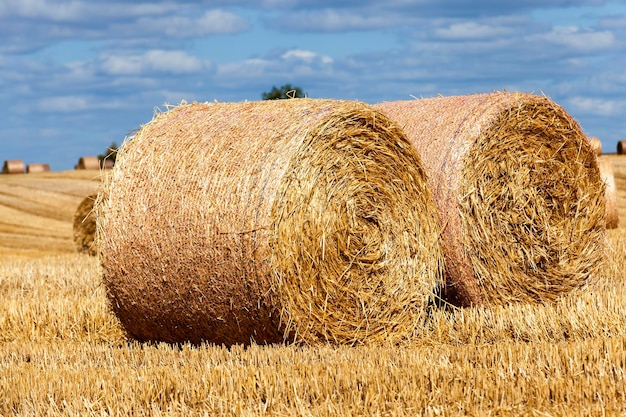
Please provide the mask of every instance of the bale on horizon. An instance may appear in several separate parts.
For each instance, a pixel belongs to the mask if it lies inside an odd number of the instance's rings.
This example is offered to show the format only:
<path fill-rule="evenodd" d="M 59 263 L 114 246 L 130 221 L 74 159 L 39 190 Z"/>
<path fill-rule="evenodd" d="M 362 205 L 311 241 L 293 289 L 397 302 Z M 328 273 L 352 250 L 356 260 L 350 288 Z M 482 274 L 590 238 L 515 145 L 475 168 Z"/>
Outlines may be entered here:
<path fill-rule="evenodd" d="M 31 163 L 27 165 L 26 170 L 27 173 L 35 173 L 46 172 L 50 172 L 50 168 L 49 164 L 45 163 Z"/>
<path fill-rule="evenodd" d="M 3 174 L 20 174 L 25 172 L 25 165 L 23 160 L 5 160 L 4 163 L 2 171 Z"/>
<path fill-rule="evenodd" d="M 97 156 L 81 156 L 75 168 L 75 169 L 80 170 L 100 170 L 100 162 Z"/>
<path fill-rule="evenodd" d="M 442 259 L 437 214 L 418 155 L 400 129 L 378 110 L 360 102 L 314 99 L 290 99 L 254 102 L 182 104 L 158 115 L 123 143 L 97 206 L 97 238 L 104 281 L 111 307 L 130 336 L 139 340 L 224 344 L 305 343 L 368 344 L 396 343 L 411 337 L 422 329 L 427 307 L 437 288 L 443 284 Z"/>
<path fill-rule="evenodd" d="M 577 122 L 559 106 L 546 97 L 528 93 L 496 93 L 446 97 L 380 103 L 375 105 L 401 126 L 421 156 L 440 215 L 446 260 L 446 282 L 445 296 L 451 303 L 463 306 L 517 302 L 546 302 L 585 285 L 600 274 L 605 264 L 605 210 L 604 189 L 595 154 Z"/>
<path fill-rule="evenodd" d="M 621 140 L 623 141 L 619 141 L 617 145 L 617 154 L 621 155 L 626 153 L 626 140 Z"/>

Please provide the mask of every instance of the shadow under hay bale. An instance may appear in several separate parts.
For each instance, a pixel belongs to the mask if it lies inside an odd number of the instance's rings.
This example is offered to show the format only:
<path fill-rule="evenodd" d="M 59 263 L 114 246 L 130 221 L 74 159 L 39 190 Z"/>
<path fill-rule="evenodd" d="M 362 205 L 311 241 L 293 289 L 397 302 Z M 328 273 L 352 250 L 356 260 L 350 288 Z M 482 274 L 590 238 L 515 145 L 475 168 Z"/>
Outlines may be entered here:
<path fill-rule="evenodd" d="M 578 124 L 560 107 L 545 97 L 519 93 L 494 93 L 382 103 L 376 106 L 402 127 L 421 155 L 440 214 L 446 259 L 446 298 L 456 305 L 497 304 L 513 302 L 544 302 L 554 300 L 560 295 L 582 287 L 599 274 L 605 262 L 604 190 L 594 152 Z"/>
<path fill-rule="evenodd" d="M 86 253 L 93 256 L 97 256 L 97 247 L 95 243 L 96 225 L 96 217 L 94 209 L 94 205 L 98 195 L 97 193 L 86 196 L 80 203 L 75 212 L 73 220 L 73 238 L 76 249 L 79 253 Z"/>
<path fill-rule="evenodd" d="M 25 172 L 25 165 L 23 161 L 21 160 L 5 160 L 4 163 L 2 171 L 3 174 L 21 174 Z"/>
<path fill-rule="evenodd" d="M 27 165 L 26 170 L 27 173 L 35 173 L 46 172 L 50 172 L 50 168 L 49 164 L 39 163 L 32 163 Z"/>
<path fill-rule="evenodd" d="M 79 160 L 74 169 L 81 170 L 100 170 L 100 162 L 97 156 L 84 156 L 79 158 Z"/>
<path fill-rule="evenodd" d="M 442 261 L 437 214 L 418 155 L 399 128 L 378 111 L 362 103 L 330 100 L 291 99 L 240 103 L 183 104 L 157 116 L 119 149 L 114 170 L 103 188 L 107 196 L 95 204 L 99 214 L 97 232 L 103 276 L 111 306 L 131 338 L 146 341 L 234 344 L 296 342 L 307 343 L 370 344 L 399 342 L 419 332 L 432 294 L 443 282 Z"/>
<path fill-rule="evenodd" d="M 597 159 L 601 177 L 605 185 L 606 211 L 606 228 L 611 229 L 617 228 L 619 224 L 618 197 L 613 168 L 611 161 L 605 157 L 602 156 Z"/>

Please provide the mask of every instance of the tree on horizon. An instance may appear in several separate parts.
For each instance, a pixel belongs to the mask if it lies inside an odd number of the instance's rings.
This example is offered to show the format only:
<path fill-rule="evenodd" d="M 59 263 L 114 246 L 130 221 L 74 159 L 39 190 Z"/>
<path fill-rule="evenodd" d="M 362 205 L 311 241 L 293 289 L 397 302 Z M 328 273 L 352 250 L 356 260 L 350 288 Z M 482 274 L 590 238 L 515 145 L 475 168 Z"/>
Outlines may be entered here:
<path fill-rule="evenodd" d="M 265 100 L 285 99 L 292 98 L 301 98 L 305 97 L 305 94 L 301 88 L 296 86 L 293 86 L 289 83 L 279 87 L 273 86 L 271 90 L 267 92 L 262 93 L 262 99 Z"/>

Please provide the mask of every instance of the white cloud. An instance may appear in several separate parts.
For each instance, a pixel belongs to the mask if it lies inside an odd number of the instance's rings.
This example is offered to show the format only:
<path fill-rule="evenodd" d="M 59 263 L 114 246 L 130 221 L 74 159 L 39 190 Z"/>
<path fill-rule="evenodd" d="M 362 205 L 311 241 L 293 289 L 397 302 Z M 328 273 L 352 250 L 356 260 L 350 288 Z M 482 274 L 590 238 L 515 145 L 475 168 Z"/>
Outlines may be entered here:
<path fill-rule="evenodd" d="M 299 60 L 309 64 L 313 63 L 317 61 L 323 64 L 332 64 L 333 60 L 331 57 L 323 55 L 307 50 L 292 49 L 294 50 L 289 50 L 282 54 L 281 58 L 285 60 Z"/>
<path fill-rule="evenodd" d="M 75 112 L 87 110 L 105 110 L 122 108 L 127 107 L 127 104 L 122 101 L 116 100 L 103 100 L 98 98 L 76 95 L 70 95 L 66 96 L 52 96 L 40 99 L 36 103 L 36 108 L 41 111 L 46 112 L 61 112 L 59 113 Z"/>
<path fill-rule="evenodd" d="M 468 21 L 466 22 L 454 23 L 447 27 L 438 29 L 435 30 L 435 34 L 441 38 L 455 40 L 467 40 L 495 38 L 511 34 L 512 30 L 510 28 L 499 26 L 490 26 L 492 25 L 478 23 L 474 21 Z"/>
<path fill-rule="evenodd" d="M 141 55 L 128 56 L 122 55 L 110 55 L 102 58 L 102 66 L 105 71 L 111 74 L 118 75 L 134 75 L 143 73 L 154 72 L 179 74 L 190 73 L 195 73 L 211 69 L 212 65 L 210 61 L 201 59 L 190 55 L 183 51 L 151 50 Z"/>
<path fill-rule="evenodd" d="M 131 25 L 124 28 L 127 30 L 137 25 L 143 30 L 152 33 L 162 33 L 168 36 L 179 38 L 189 38 L 217 34 L 226 34 L 239 33 L 248 30 L 250 26 L 249 22 L 245 19 L 233 13 L 220 10 L 211 10 L 204 12 L 200 17 L 192 17 L 177 15 L 161 17 L 148 17 L 139 19 Z"/>
<path fill-rule="evenodd" d="M 568 26 L 566 27 L 555 27 L 551 32 L 544 35 L 539 35 L 533 39 L 538 42 L 545 41 L 555 44 L 565 46 L 578 51 L 587 52 L 606 49 L 615 46 L 616 40 L 612 32 L 606 31 L 595 32 L 588 30 L 582 30 L 575 26 Z"/>
<path fill-rule="evenodd" d="M 626 102 L 608 99 L 596 98 L 588 97 L 574 96 L 567 99 L 574 111 L 590 115 L 605 116 L 615 116 L 622 115 L 626 107 Z"/>

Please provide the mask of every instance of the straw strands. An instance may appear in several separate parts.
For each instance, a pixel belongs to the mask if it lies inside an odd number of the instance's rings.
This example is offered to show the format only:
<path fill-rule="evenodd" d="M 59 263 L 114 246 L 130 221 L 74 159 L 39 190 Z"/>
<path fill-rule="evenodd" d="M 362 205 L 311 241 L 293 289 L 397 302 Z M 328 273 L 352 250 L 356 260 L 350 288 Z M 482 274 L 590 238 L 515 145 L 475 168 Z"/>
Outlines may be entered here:
<path fill-rule="evenodd" d="M 545 97 L 519 93 L 493 93 L 384 103 L 377 105 L 403 128 L 421 155 L 439 211 L 442 223 L 447 276 L 446 297 L 456 305 L 497 304 L 518 301 L 545 302 L 585 285 L 599 274 L 605 262 L 604 187 L 593 150 L 578 124 L 560 107 Z"/>
<path fill-rule="evenodd" d="M 396 343 L 422 330 L 426 308 L 436 288 L 442 285 L 442 257 L 436 209 L 418 156 L 401 130 L 382 113 L 362 103 L 336 100 L 291 99 L 256 102 L 183 104 L 158 115 L 119 148 L 114 169 L 104 187 L 107 196 L 97 203 L 97 233 L 103 277 L 112 308 L 129 335 L 139 340 L 210 342 L 225 345 L 285 342 L 355 344 Z"/>
<path fill-rule="evenodd" d="M 73 220 L 73 239 L 77 252 L 86 253 L 93 256 L 97 255 L 97 247 L 95 243 L 96 221 L 94 205 L 98 195 L 99 194 L 95 193 L 85 197 L 78 206 L 75 212 Z"/>
<path fill-rule="evenodd" d="M 25 171 L 25 165 L 23 161 L 21 160 L 5 160 L 4 163 L 2 171 L 3 174 L 13 174 L 24 173 Z"/>
<path fill-rule="evenodd" d="M 613 167 L 611 161 L 605 157 L 602 156 L 597 158 L 597 160 L 601 177 L 605 185 L 606 211 L 606 228 L 610 229 L 617 228 L 619 224 L 618 199 Z"/>

